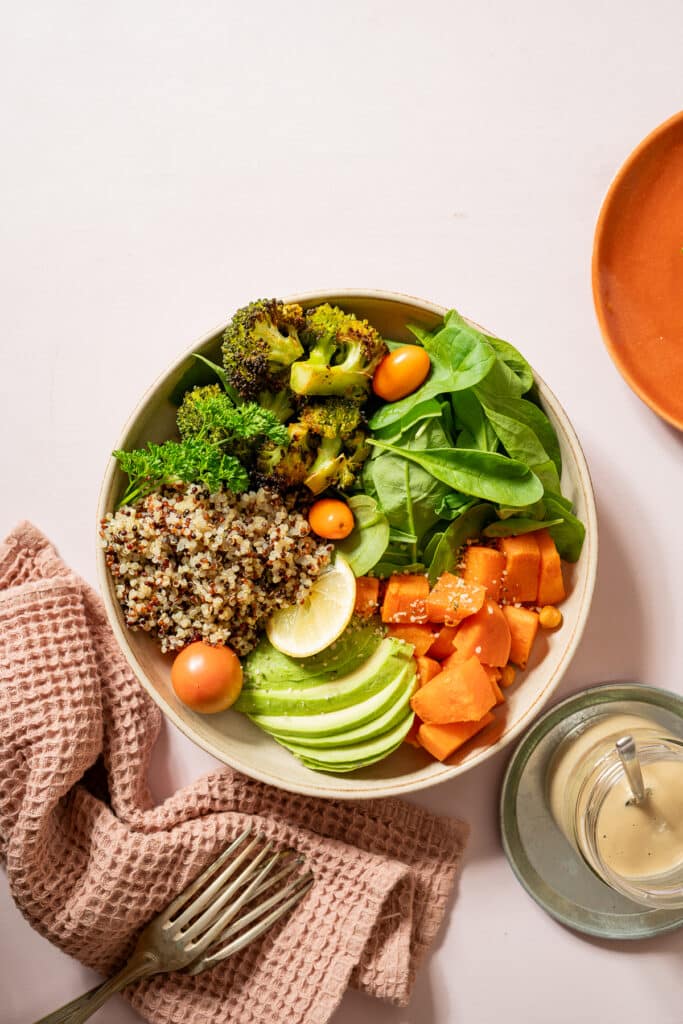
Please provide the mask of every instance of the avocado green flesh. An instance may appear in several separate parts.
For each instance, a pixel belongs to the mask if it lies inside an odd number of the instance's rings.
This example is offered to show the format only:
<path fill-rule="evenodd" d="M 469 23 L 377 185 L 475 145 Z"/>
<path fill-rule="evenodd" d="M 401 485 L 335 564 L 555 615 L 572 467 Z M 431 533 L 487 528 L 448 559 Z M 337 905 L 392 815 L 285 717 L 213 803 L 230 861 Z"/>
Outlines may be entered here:
<path fill-rule="evenodd" d="M 392 637 L 383 636 L 377 628 L 356 620 L 330 649 L 308 659 L 292 659 L 275 650 L 265 637 L 245 662 L 245 685 L 235 706 L 313 771 L 348 772 L 375 763 L 388 755 L 402 743 L 414 720 L 410 699 L 416 685 L 416 666 L 411 645 Z"/>
<path fill-rule="evenodd" d="M 302 733 L 294 735 L 267 730 L 275 739 L 280 740 L 284 743 L 298 743 L 310 749 L 338 746 L 346 746 L 369 739 L 389 730 L 399 723 L 407 712 L 414 688 L 412 685 L 405 688 L 402 695 L 396 702 L 392 701 L 386 710 L 362 725 L 343 732 L 326 735 L 315 735 Z"/>
<path fill-rule="evenodd" d="M 383 758 L 396 749 L 406 736 L 413 722 L 414 715 L 410 710 L 394 728 L 367 741 L 347 746 L 341 746 L 325 749 L 316 749 L 311 757 L 311 748 L 286 742 L 287 749 L 303 760 L 309 767 L 330 771 L 348 771 L 369 765 Z"/>
<path fill-rule="evenodd" d="M 292 658 L 276 650 L 265 636 L 244 662 L 244 690 L 253 690 L 264 687 L 268 690 L 285 689 L 292 687 L 302 688 L 328 682 L 350 673 L 364 663 L 379 646 L 384 634 L 374 625 L 355 618 L 351 624 L 338 640 L 322 652 L 305 659 Z"/>
<path fill-rule="evenodd" d="M 284 736 L 301 737 L 304 743 L 307 735 L 315 737 L 342 733 L 375 719 L 404 696 L 406 690 L 411 689 L 414 677 L 414 671 L 412 665 L 396 661 L 393 673 L 385 677 L 385 683 L 380 690 L 372 694 L 366 699 L 333 711 L 325 711 L 319 714 L 283 715 L 258 715 L 250 716 L 255 723 L 267 732 Z"/>
<path fill-rule="evenodd" d="M 313 771 L 330 774 L 341 774 L 348 773 L 362 769 L 385 759 L 401 746 L 402 740 L 390 748 L 384 751 L 380 756 L 371 758 L 366 761 L 358 763 L 330 765 L 324 764 L 302 757 L 299 759 L 303 765 Z"/>
<path fill-rule="evenodd" d="M 393 638 L 384 638 L 371 656 L 353 671 L 332 681 L 313 686 L 303 687 L 294 684 L 286 689 L 269 689 L 265 687 L 242 691 L 234 709 L 252 715 L 308 715 L 321 712 L 334 711 L 353 705 L 383 688 L 411 658 L 412 650 L 411 646 Z"/>

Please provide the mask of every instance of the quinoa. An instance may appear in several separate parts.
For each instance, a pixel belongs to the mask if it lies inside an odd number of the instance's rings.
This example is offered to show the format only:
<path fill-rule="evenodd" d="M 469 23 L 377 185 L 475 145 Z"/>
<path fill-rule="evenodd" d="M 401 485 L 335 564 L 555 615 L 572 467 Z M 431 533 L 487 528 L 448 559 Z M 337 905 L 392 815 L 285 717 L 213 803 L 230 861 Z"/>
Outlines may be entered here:
<path fill-rule="evenodd" d="M 241 656 L 253 649 L 270 615 L 279 608 L 303 602 L 318 575 L 329 564 L 332 547 L 312 536 L 307 519 L 279 494 L 266 488 L 238 495 L 223 491 L 211 494 L 201 486 L 194 484 L 165 488 L 151 494 L 133 506 L 125 506 L 102 520 L 100 533 L 106 559 L 128 627 L 157 635 L 163 652 L 177 650 L 198 639 L 214 645 L 228 644 Z"/>

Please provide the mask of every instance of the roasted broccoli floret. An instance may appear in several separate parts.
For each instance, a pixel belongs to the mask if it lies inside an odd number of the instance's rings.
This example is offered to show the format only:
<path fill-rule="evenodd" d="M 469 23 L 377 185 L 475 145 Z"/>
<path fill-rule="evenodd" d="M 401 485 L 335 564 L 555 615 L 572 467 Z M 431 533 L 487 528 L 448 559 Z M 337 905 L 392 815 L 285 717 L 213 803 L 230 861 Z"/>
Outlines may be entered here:
<path fill-rule="evenodd" d="M 227 406 L 232 413 L 233 405 L 219 384 L 194 387 L 185 394 L 177 413 L 177 425 L 182 438 L 198 436 L 213 442 L 223 440 L 224 432 L 220 419 Z"/>
<path fill-rule="evenodd" d="M 207 441 L 234 455 L 243 461 L 250 461 L 266 440 L 279 444 L 287 445 L 288 439 L 287 430 L 273 411 L 264 408 L 257 402 L 247 402 L 236 407 L 231 399 L 218 384 L 194 388 L 186 394 L 177 414 L 177 423 L 182 439 L 194 438 Z"/>
<path fill-rule="evenodd" d="M 251 303 L 236 312 L 224 333 L 222 351 L 225 370 L 230 384 L 245 398 L 254 399 L 263 389 L 279 391 L 278 376 L 284 373 L 293 361 L 304 353 L 298 333 L 304 328 L 304 318 L 302 308 L 295 304 L 285 304 L 275 299 L 262 299 Z"/>
<path fill-rule="evenodd" d="M 300 419 L 311 432 L 325 438 L 345 438 L 356 430 L 361 422 L 361 412 L 357 403 L 345 398 L 331 397 L 307 400 L 301 411 Z"/>
<path fill-rule="evenodd" d="M 290 372 L 290 385 L 293 391 L 302 395 L 338 396 L 362 400 L 367 396 L 374 371 L 389 349 L 378 333 L 369 323 L 328 304 L 324 304 L 305 312 L 305 327 L 302 335 L 309 357 L 293 363 Z"/>
<path fill-rule="evenodd" d="M 315 460 L 304 482 L 310 490 L 317 494 L 331 485 L 344 489 L 352 484 L 357 470 L 369 454 L 369 447 L 366 443 L 365 433 L 361 427 L 361 412 L 357 403 L 347 398 L 330 397 L 307 400 L 300 414 L 300 419 L 310 433 L 318 438 L 318 446 Z"/>
<path fill-rule="evenodd" d="M 284 445 L 267 442 L 259 451 L 256 461 L 256 470 L 257 482 L 262 485 L 268 485 L 280 490 L 287 490 L 299 487 L 303 484 L 315 459 L 316 450 L 312 443 L 307 429 L 302 423 L 292 423 L 287 426 L 288 443 Z"/>
<path fill-rule="evenodd" d="M 304 481 L 306 485 L 314 494 L 318 494 L 330 487 L 334 487 L 344 490 L 352 486 L 359 471 L 370 453 L 370 449 L 364 431 L 359 429 L 344 439 L 338 438 L 322 437 L 314 462 Z"/>
<path fill-rule="evenodd" d="M 347 399 L 332 397 L 307 400 L 301 409 L 299 420 L 288 425 L 289 447 L 285 450 L 276 444 L 268 444 L 263 447 L 257 459 L 257 472 L 260 482 L 286 489 L 304 485 L 316 495 L 329 487 L 347 488 L 351 486 L 359 469 L 370 452 L 365 433 L 361 426 L 361 412 L 357 403 Z"/>
<path fill-rule="evenodd" d="M 246 401 L 238 407 L 218 384 L 209 384 L 204 387 L 196 387 L 187 392 L 182 400 L 177 416 L 178 428 L 182 437 L 201 437 L 214 442 L 267 437 L 270 441 L 287 442 L 287 430 L 278 416 L 272 410 L 263 408 L 259 401 Z"/>
<path fill-rule="evenodd" d="M 293 396 L 288 385 L 288 381 L 285 381 L 280 389 L 275 391 L 259 391 L 257 398 L 258 405 L 274 414 L 281 423 L 285 423 L 295 414 L 295 407 L 293 401 Z"/>

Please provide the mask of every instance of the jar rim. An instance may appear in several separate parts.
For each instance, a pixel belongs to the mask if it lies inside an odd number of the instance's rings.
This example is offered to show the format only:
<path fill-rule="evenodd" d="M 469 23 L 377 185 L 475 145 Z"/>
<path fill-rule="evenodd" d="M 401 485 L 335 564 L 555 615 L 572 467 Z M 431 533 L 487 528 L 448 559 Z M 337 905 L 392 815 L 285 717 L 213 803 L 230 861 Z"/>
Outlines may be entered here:
<path fill-rule="evenodd" d="M 614 785 L 625 777 L 625 772 L 617 751 L 613 746 L 599 758 L 592 772 L 587 775 L 578 790 L 573 823 L 575 842 L 588 864 L 602 880 L 635 902 L 655 907 L 683 907 L 683 849 L 679 864 L 670 871 L 646 879 L 625 877 L 612 869 L 602 856 L 597 840 L 597 824 L 600 811 L 608 794 Z M 661 730 L 646 728 L 633 731 L 638 735 L 649 734 L 649 739 L 638 744 L 639 761 L 645 766 L 666 761 L 683 762 L 683 739 L 661 735 Z M 580 812 L 583 817 L 583 827 L 579 830 Z M 657 884 L 652 880 L 658 877 L 661 883 Z"/>

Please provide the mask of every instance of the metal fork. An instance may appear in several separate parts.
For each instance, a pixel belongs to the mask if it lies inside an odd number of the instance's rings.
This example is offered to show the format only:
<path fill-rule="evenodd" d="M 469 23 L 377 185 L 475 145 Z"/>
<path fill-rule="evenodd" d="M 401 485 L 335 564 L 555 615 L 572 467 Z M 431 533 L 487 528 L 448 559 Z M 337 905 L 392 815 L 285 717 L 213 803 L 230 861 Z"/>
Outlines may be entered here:
<path fill-rule="evenodd" d="M 118 973 L 98 986 L 40 1020 L 35 1024 L 82 1024 L 112 995 L 134 981 L 152 974 L 186 969 L 187 973 L 197 974 L 234 954 L 259 936 L 301 899 L 313 883 L 312 872 L 298 873 L 304 859 L 290 852 L 272 852 L 274 844 L 259 833 L 244 846 L 252 831 L 250 825 L 163 911 L 144 928 L 129 960 Z"/>

